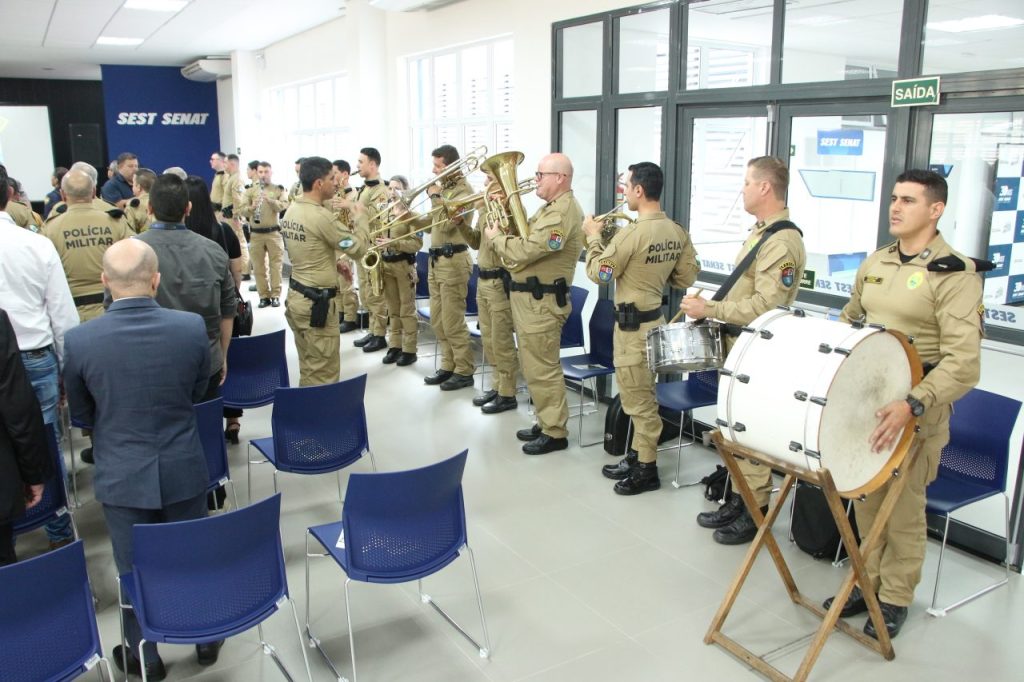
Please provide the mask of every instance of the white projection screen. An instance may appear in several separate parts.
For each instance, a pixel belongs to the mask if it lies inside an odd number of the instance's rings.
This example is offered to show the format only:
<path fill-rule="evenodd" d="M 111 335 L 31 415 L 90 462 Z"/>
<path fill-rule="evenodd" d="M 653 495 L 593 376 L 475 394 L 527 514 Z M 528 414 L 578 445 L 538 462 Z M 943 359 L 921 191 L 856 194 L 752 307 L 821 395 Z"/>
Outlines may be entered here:
<path fill-rule="evenodd" d="M 48 106 L 18 106 L 0 105 L 0 162 L 6 166 L 8 174 L 21 182 L 30 201 L 42 201 L 47 193 L 51 191 L 50 179 L 54 165 Z"/>

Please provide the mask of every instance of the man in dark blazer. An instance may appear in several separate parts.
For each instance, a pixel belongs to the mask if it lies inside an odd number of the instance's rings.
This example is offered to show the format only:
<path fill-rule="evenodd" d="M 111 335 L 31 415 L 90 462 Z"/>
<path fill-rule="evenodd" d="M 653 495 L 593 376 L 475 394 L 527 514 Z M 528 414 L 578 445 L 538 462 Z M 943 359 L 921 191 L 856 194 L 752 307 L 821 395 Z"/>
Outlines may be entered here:
<path fill-rule="evenodd" d="M 114 299 L 106 314 L 72 330 L 76 333 L 66 335 L 64 382 L 74 420 L 92 425 L 95 466 L 94 484 L 96 499 L 102 503 L 119 574 L 131 572 L 133 559 L 132 526 L 141 523 L 176 522 L 206 516 L 206 489 L 209 476 L 192 405 L 203 396 L 209 380 L 210 354 L 205 325 L 200 315 L 161 308 L 154 299 L 160 280 L 156 252 L 141 240 L 130 239 L 115 243 L 104 255 L 102 279 Z M 114 663 L 138 675 L 141 665 L 136 656 L 141 633 L 133 612 L 125 610 L 125 629 L 130 651 L 115 646 Z M 143 654 L 148 680 L 162 680 L 166 674 L 154 643 L 147 643 Z M 196 646 L 200 664 L 208 665 L 216 661 L 220 641 Z"/>
<path fill-rule="evenodd" d="M 45 480 L 53 472 L 40 407 L 22 362 L 16 335 L 5 311 L 0 308 L 0 566 L 14 563 L 16 559 L 13 540 L 12 523 L 26 508 L 30 508 L 41 500 Z"/>

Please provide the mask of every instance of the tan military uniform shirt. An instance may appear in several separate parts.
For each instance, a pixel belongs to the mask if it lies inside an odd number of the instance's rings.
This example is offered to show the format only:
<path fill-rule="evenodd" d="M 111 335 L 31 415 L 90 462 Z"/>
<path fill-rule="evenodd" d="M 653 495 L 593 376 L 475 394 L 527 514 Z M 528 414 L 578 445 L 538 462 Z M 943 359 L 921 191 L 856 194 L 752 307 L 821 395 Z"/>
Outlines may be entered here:
<path fill-rule="evenodd" d="M 277 227 L 279 223 L 279 213 L 288 207 L 285 189 L 280 185 L 263 185 L 256 183 L 244 192 L 240 208 L 236 206 L 236 212 L 250 219 L 252 228 L 261 229 Z"/>
<path fill-rule="evenodd" d="M 913 337 L 915 347 L 922 361 L 935 367 L 910 393 L 928 409 L 934 406 L 950 404 L 965 394 L 978 382 L 980 374 L 980 343 L 983 333 L 982 279 L 971 260 L 953 250 L 939 233 L 924 250 L 908 263 L 901 263 L 897 241 L 873 253 L 859 267 L 850 300 L 841 313 L 842 321 L 864 321 L 869 324 L 881 324 Z M 952 262 L 954 269 L 929 270 L 929 265 L 945 258 L 937 267 Z"/>
<path fill-rule="evenodd" d="M 372 231 L 377 230 L 382 226 L 380 219 L 374 219 L 380 214 L 388 200 L 388 189 L 386 183 L 380 181 L 374 185 L 365 184 L 357 190 L 357 201 L 365 207 L 365 212 L 369 221 L 369 229 Z"/>
<path fill-rule="evenodd" d="M 148 193 L 143 193 L 128 202 L 125 209 L 125 215 L 126 221 L 131 230 L 138 234 L 145 232 L 149 227 L 153 220 L 153 216 L 149 215 L 148 210 L 148 206 L 149 200 Z"/>
<path fill-rule="evenodd" d="M 44 222 L 44 226 L 57 218 L 67 210 L 67 205 L 63 200 L 56 203 Z M 106 212 L 112 210 L 121 210 L 97 196 L 92 199 L 91 205 L 98 210 Z"/>
<path fill-rule="evenodd" d="M 296 181 L 289 189 L 287 200 L 290 202 L 294 201 L 302 195 L 302 189 L 300 181 Z"/>
<path fill-rule="evenodd" d="M 582 232 L 583 212 L 571 189 L 542 207 L 529 220 L 529 237 L 497 236 L 492 245 L 495 254 L 504 261 L 512 276 L 513 281 L 523 283 L 529 276 L 537 276 L 541 284 L 549 285 L 559 278 L 565 278 L 567 284 L 571 284 L 583 242 Z"/>
<path fill-rule="evenodd" d="M 231 205 L 233 214 L 236 205 L 240 202 L 241 196 L 244 190 L 238 173 L 231 174 L 225 173 L 223 182 L 222 210 Z"/>
<path fill-rule="evenodd" d="M 38 225 L 33 215 L 31 208 L 18 201 L 10 200 L 5 210 L 12 218 L 18 226 L 35 232 L 39 232 L 40 225 Z"/>
<path fill-rule="evenodd" d="M 687 232 L 662 212 L 654 214 L 640 217 L 636 222 L 620 229 L 607 246 L 603 245 L 601 235 L 587 236 L 587 276 L 597 284 L 615 283 L 614 299 L 616 304 L 634 303 L 639 311 L 658 310 L 662 305 L 662 296 L 666 282 L 678 288 L 686 288 L 695 281 L 700 270 L 695 250 Z M 648 330 L 664 323 L 663 318 L 641 323 L 638 331 L 624 332 L 616 325 L 614 332 L 614 359 L 616 367 L 637 365 L 645 362 L 646 335 Z"/>
<path fill-rule="evenodd" d="M 210 196 L 211 202 L 215 204 L 215 209 L 218 204 L 224 206 L 225 188 L 225 182 L 227 175 L 225 171 L 220 171 L 215 173 L 210 188 Z"/>
<path fill-rule="evenodd" d="M 319 288 L 332 288 L 337 286 L 336 251 L 340 251 L 354 258 L 359 258 L 365 253 L 366 243 L 362 238 L 347 229 L 331 211 L 301 195 L 288 209 L 281 223 L 281 229 L 292 266 L 292 278 L 303 285 Z"/>
<path fill-rule="evenodd" d="M 474 214 L 470 211 L 456 219 L 439 221 L 431 230 L 431 245 L 436 248 L 446 244 L 468 244 L 467 237 Z M 433 214 L 435 221 L 446 216 L 442 207 L 445 201 L 449 202 L 470 195 L 474 193 L 472 187 L 465 178 L 460 175 L 444 184 L 440 197 L 431 197 L 432 206 L 437 209 Z"/>
<path fill-rule="evenodd" d="M 706 316 L 731 324 L 746 325 L 765 312 L 781 305 L 789 305 L 796 299 L 806 262 L 806 254 L 800 232 L 792 229 L 784 229 L 770 237 L 759 250 L 755 259 L 722 301 L 708 301 L 706 305 Z M 788 208 L 755 225 L 737 256 L 735 264 L 739 264 L 753 246 L 759 242 L 768 228 L 778 221 L 790 219 Z M 726 336 L 724 340 L 726 354 L 731 348 L 736 337 Z"/>
<path fill-rule="evenodd" d="M 114 242 L 130 237 L 132 233 L 123 218 L 116 218 L 109 212 L 95 209 L 91 204 L 72 204 L 60 217 L 47 223 L 43 233 L 54 245 L 60 257 L 73 296 L 77 297 L 90 294 L 102 293 L 104 289 L 100 277 L 103 254 Z"/>

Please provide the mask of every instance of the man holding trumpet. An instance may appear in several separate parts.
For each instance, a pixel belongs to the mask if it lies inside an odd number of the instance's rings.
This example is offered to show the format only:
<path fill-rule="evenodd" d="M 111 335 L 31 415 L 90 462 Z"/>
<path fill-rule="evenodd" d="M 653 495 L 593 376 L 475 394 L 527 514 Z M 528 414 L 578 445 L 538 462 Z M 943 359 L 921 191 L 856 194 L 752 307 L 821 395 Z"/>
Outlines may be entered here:
<path fill-rule="evenodd" d="M 662 170 L 654 163 L 644 162 L 630 165 L 624 192 L 629 210 L 638 212 L 637 221 L 619 230 L 606 244 L 601 234 L 605 222 L 599 217 L 589 216 L 583 225 L 587 243 L 587 276 L 598 285 L 615 283 L 616 323 L 613 338 L 615 373 L 623 408 L 633 421 L 632 443 L 623 459 L 617 464 L 604 466 L 601 471 L 606 477 L 618 480 L 613 489 L 619 495 L 633 495 L 658 489 L 660 484 L 657 468 L 657 446 L 662 427 L 655 391 L 655 376 L 647 364 L 645 354 L 647 332 L 663 323 L 662 295 L 666 282 L 677 288 L 686 288 L 696 280 L 700 268 L 689 234 L 662 211 L 660 201 L 664 180 Z"/>

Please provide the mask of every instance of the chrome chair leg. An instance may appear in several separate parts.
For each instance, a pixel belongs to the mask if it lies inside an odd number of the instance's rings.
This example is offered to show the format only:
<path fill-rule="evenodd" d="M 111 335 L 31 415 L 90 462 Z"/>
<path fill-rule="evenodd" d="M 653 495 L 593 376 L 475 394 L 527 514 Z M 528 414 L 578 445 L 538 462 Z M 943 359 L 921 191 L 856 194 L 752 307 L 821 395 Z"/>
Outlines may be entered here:
<path fill-rule="evenodd" d="M 474 553 L 467 543 L 465 547 L 470 560 L 471 567 L 484 640 L 483 646 L 479 643 L 457 622 L 443 609 L 436 603 L 430 595 L 423 592 L 422 587 L 422 580 L 418 580 L 418 591 L 422 603 L 428 604 L 477 649 L 481 658 L 489 658 L 490 652 L 490 641 L 485 619 L 482 599 L 476 567 Z"/>

